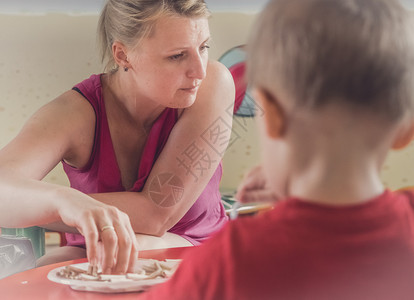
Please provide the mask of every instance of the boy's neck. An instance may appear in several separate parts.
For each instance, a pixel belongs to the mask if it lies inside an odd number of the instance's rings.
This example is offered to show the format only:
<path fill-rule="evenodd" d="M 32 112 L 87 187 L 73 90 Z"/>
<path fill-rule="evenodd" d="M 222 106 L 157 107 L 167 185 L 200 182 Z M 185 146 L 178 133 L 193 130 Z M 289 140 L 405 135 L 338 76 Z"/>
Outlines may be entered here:
<path fill-rule="evenodd" d="M 286 140 L 291 150 L 289 157 L 290 172 L 286 187 L 287 195 L 310 201 L 332 205 L 350 205 L 365 202 L 382 194 L 385 190 L 380 177 L 380 171 L 393 140 L 395 131 L 383 126 L 376 120 L 371 119 L 365 115 L 358 116 L 358 113 L 347 113 L 343 110 L 329 109 L 323 113 L 311 118 L 299 118 L 292 124 L 291 135 Z"/>
<path fill-rule="evenodd" d="M 366 162 L 362 163 L 342 160 L 344 161 L 334 163 L 335 158 L 330 159 L 326 157 L 322 160 L 316 160 L 305 170 L 292 176 L 288 186 L 288 191 L 289 195 L 300 199 L 304 201 L 319 203 L 329 205 L 349 205 L 362 203 L 381 195 L 384 191 L 384 187 L 378 174 L 378 168 L 374 162 Z"/>

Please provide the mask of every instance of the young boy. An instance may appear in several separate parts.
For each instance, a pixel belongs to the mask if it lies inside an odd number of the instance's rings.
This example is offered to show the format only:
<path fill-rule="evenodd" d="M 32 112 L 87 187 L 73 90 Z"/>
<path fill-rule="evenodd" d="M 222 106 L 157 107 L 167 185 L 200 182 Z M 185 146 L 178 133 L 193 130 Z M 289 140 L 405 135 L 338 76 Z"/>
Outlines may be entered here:
<path fill-rule="evenodd" d="M 413 89 L 414 53 L 410 15 L 394 0 L 275 0 L 270 2 L 258 20 L 249 42 L 248 77 L 255 90 L 256 99 L 265 112 L 261 123 L 264 174 L 274 193 L 287 199 L 276 204 L 274 210 L 252 218 L 242 218 L 230 223 L 218 234 L 197 249 L 190 252 L 171 280 L 142 296 L 147 299 L 414 299 L 414 192 L 391 192 L 383 187 L 379 173 L 388 151 L 392 148 L 402 148 L 412 140 L 414 127 Z"/>

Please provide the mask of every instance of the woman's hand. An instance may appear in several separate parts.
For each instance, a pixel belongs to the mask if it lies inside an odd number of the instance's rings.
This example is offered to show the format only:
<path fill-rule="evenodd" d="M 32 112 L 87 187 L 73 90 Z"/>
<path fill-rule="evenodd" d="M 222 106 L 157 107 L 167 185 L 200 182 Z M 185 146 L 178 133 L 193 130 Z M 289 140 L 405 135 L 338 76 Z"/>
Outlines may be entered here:
<path fill-rule="evenodd" d="M 62 198 L 65 199 L 72 199 L 72 201 L 60 201 L 59 214 L 63 222 L 67 225 L 75 228 L 85 237 L 88 260 L 92 266 L 97 266 L 101 263 L 103 272 L 107 274 L 122 274 L 128 272 L 133 272 L 135 263 L 138 255 L 138 245 L 128 215 L 113 206 L 107 205 L 93 199 L 85 195 L 73 190 L 78 195 Z"/>
<path fill-rule="evenodd" d="M 117 208 L 100 202 L 81 192 L 71 188 L 59 186 L 36 180 L 23 178 L 12 170 L 0 169 L 0 222 L 0 227 L 20 228 L 37 225 L 59 231 L 76 232 L 76 230 L 84 235 L 87 248 L 87 256 L 92 266 L 96 266 L 101 262 L 103 272 L 108 273 L 123 273 L 133 271 L 135 262 L 137 258 L 138 246 L 128 215 L 124 213 Z M 103 251 L 98 251 L 98 242 L 103 243 Z M 62 226 L 61 221 L 67 226 Z"/>
<path fill-rule="evenodd" d="M 243 203 L 252 202 L 273 202 L 278 200 L 277 196 L 271 189 L 268 184 L 261 165 L 253 167 L 249 172 L 247 172 L 242 181 L 235 196 L 237 200 Z"/>

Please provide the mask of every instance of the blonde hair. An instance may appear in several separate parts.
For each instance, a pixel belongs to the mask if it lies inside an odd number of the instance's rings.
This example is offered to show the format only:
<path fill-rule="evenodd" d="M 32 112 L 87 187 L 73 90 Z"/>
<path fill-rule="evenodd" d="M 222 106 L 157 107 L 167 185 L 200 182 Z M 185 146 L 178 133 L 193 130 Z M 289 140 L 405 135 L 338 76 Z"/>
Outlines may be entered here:
<path fill-rule="evenodd" d="M 98 36 L 101 49 L 101 58 L 103 63 L 107 60 L 105 69 L 116 69 L 118 68 L 112 55 L 112 45 L 115 41 L 119 41 L 128 47 L 135 48 L 141 39 L 150 35 L 157 20 L 164 16 L 176 15 L 186 17 L 204 17 L 208 18 L 210 15 L 204 0 L 108 0 L 105 5 L 101 13 L 98 25 Z"/>
<path fill-rule="evenodd" d="M 334 101 L 359 110 L 369 111 L 392 121 L 402 118 L 405 112 L 413 110 L 414 83 L 413 78 L 414 49 L 412 37 L 412 16 L 395 0 L 274 0 L 269 3 L 260 16 L 250 37 L 248 49 L 248 78 L 252 85 L 263 89 L 270 94 L 277 95 L 278 89 L 283 88 L 293 100 L 295 108 L 316 109 Z"/>

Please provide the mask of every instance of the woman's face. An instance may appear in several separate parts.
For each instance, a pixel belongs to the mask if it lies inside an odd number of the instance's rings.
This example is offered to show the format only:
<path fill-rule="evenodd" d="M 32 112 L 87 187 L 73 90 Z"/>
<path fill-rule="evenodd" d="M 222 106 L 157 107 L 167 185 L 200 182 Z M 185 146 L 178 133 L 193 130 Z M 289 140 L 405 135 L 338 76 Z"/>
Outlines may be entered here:
<path fill-rule="evenodd" d="M 210 36 L 207 18 L 198 18 L 172 17 L 162 17 L 156 24 L 151 35 L 143 39 L 138 46 L 132 57 L 128 57 L 131 67 L 129 75 L 133 77 L 133 85 L 137 92 L 137 97 L 144 97 L 167 107 L 182 108 L 191 106 L 195 101 L 197 92 L 202 80 L 205 78 L 208 59 L 208 43 Z"/>

